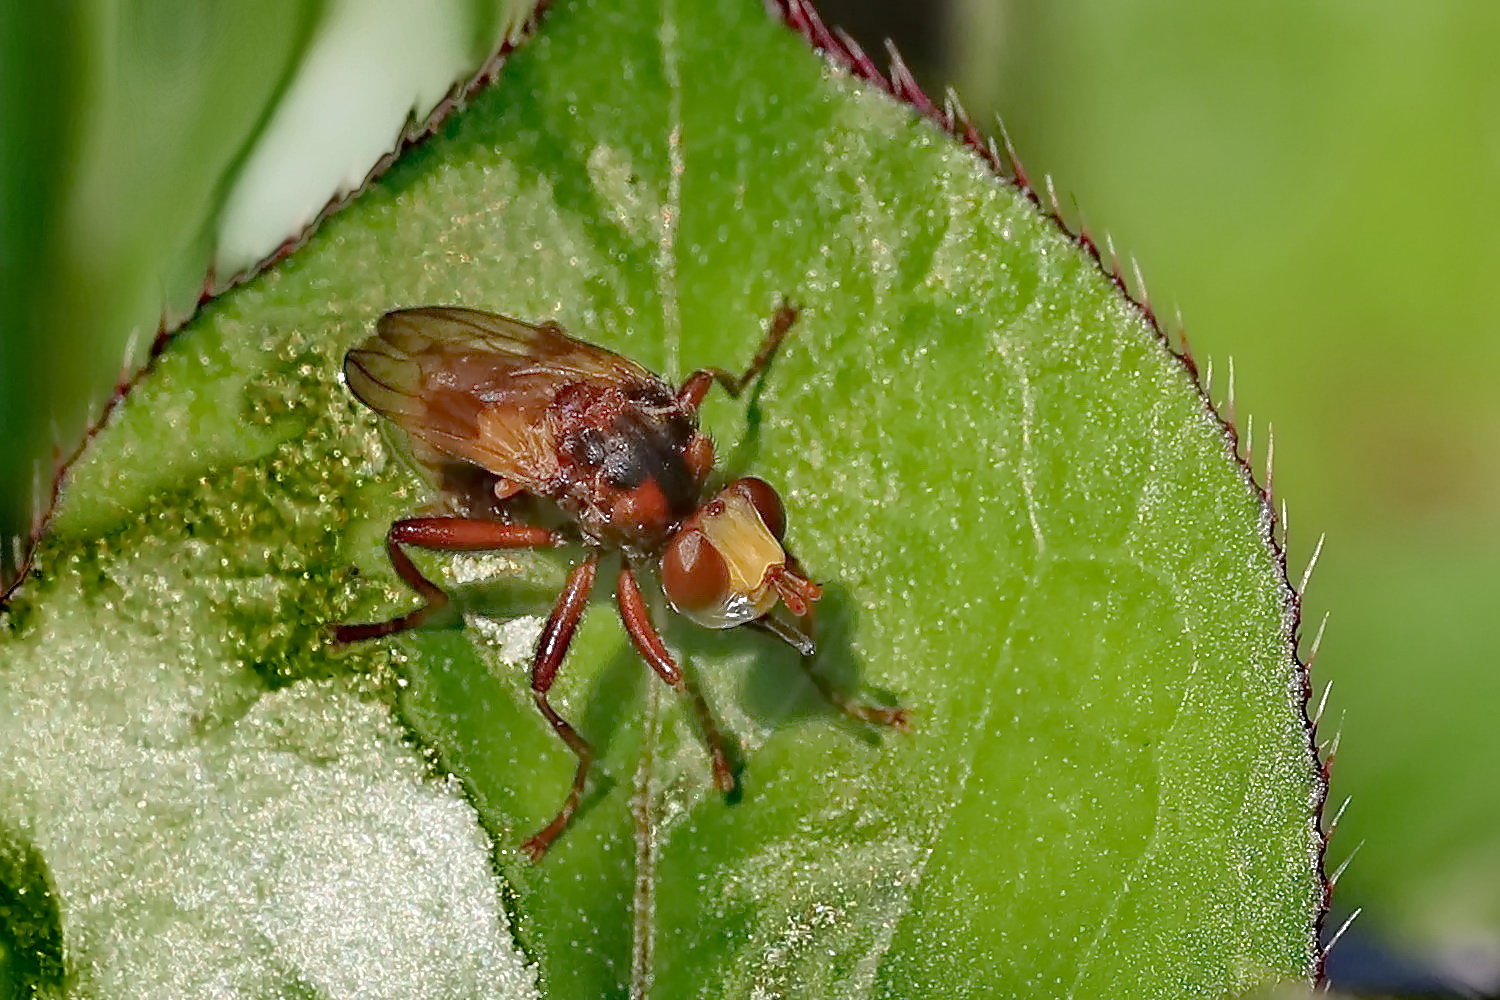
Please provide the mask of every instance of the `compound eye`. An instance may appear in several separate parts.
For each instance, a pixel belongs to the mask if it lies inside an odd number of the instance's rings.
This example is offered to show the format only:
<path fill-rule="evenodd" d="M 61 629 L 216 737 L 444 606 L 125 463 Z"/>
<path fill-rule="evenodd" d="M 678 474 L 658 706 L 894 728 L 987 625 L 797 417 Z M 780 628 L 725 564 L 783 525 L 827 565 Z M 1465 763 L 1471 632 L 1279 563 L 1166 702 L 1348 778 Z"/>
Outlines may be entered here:
<path fill-rule="evenodd" d="M 712 612 L 723 608 L 730 599 L 730 577 L 728 565 L 722 556 L 701 531 L 691 528 L 679 532 L 670 540 L 662 556 L 661 571 L 662 585 L 668 599 L 677 610 L 692 617 L 695 613 Z"/>
<path fill-rule="evenodd" d="M 748 500 L 772 535 L 779 541 L 783 539 L 785 528 L 785 513 L 783 505 L 776 490 L 764 480 L 754 477 L 745 477 L 735 481 L 730 488 Z"/>

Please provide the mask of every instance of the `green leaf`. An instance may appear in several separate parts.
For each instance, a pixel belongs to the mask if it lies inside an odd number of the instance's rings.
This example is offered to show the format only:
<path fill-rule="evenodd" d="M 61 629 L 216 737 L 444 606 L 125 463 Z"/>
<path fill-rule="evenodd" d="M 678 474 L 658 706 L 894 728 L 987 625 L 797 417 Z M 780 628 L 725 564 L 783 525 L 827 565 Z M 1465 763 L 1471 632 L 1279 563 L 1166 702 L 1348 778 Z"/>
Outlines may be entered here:
<path fill-rule="evenodd" d="M 1500 403 L 1493 386 L 1500 350 L 1494 322 L 1500 200 L 1473 196 L 1500 184 L 1500 159 L 1471 137 L 1486 133 L 1496 109 L 1473 95 L 1500 93 L 1500 64 L 1492 58 L 1500 17 L 1496 4 L 1405 5 L 1372 19 L 1362 0 L 1311 5 L 1295 0 L 1212 9 L 1192 0 L 1150 0 L 1144 3 L 1037 4 L 1027 24 L 1006 24 L 1012 58 L 990 58 L 985 73 L 1005 68 L 1006 120 L 1032 167 L 1056 172 L 1095 220 L 1143 255 L 1153 280 L 1183 302 L 1198 350 L 1221 360 L 1232 353 L 1241 409 L 1277 430 L 1276 482 L 1291 506 L 1294 579 L 1327 531 L 1306 600 L 1311 624 L 1332 612 L 1312 676 L 1319 694 L 1331 684 L 1321 740 L 1340 736 L 1330 812 L 1347 804 L 1328 852 L 1332 869 L 1352 859 L 1333 897 L 1341 916 L 1362 909 L 1354 935 L 1375 937 L 1480 996 L 1500 991 L 1500 797 L 1490 793 L 1500 742 L 1493 709 L 1500 700 L 1500 629 L 1493 611 L 1500 552 L 1493 454 Z M 1440 349 L 1412 349 L 1439 337 Z"/>
<path fill-rule="evenodd" d="M 223 980 L 246 993 L 495 994 L 525 981 L 504 944 L 509 925 L 550 996 L 600 997 L 650 985 L 658 996 L 1015 994 L 1220 996 L 1310 974 L 1321 885 L 1312 805 L 1319 789 L 1290 648 L 1289 592 L 1268 537 L 1269 515 L 1184 366 L 1093 261 L 978 158 L 899 104 L 822 62 L 757 5 L 606 0 L 560 9 L 478 104 L 403 162 L 277 269 L 211 305 L 172 345 L 76 468 L 39 568 L 11 614 L 0 676 L 0 829 L 41 857 L 58 900 L 69 982 L 106 997 L 149 981 L 174 996 Z M 555 702 L 601 753 L 584 811 L 541 866 L 513 849 L 560 805 L 574 762 L 530 704 L 527 650 L 574 553 L 427 558 L 422 565 L 460 595 L 465 624 L 341 650 L 328 644 L 329 624 L 390 616 L 415 604 L 384 561 L 382 532 L 427 497 L 379 425 L 337 383 L 341 354 L 388 308 L 452 302 L 558 322 L 675 378 L 700 365 L 743 366 L 781 295 L 805 313 L 754 400 L 713 399 L 703 413 L 728 468 L 770 478 L 789 500 L 789 540 L 824 587 L 818 669 L 870 700 L 911 708 L 911 735 L 848 723 L 817 698 L 792 652 L 755 634 L 706 632 L 658 618 L 740 751 L 743 791 L 732 803 L 714 792 L 690 715 L 633 655 L 602 591 L 557 684 Z M 479 825 L 493 837 L 494 884 Z"/>

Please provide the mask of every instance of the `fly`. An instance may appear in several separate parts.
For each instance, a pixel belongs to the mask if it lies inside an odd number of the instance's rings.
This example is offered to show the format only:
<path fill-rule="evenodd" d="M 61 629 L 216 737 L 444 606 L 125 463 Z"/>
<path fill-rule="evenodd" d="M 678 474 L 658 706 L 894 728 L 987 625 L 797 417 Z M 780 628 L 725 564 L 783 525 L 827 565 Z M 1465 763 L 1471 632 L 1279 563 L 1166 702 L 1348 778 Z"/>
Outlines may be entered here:
<path fill-rule="evenodd" d="M 652 622 L 635 568 L 655 561 L 666 598 L 676 611 L 706 628 L 752 627 L 774 635 L 798 650 L 806 667 L 814 651 L 813 606 L 823 593 L 784 545 L 786 514 L 777 490 L 760 478 L 740 477 L 714 493 L 708 487 L 715 460 L 713 443 L 698 427 L 698 409 L 714 382 L 736 398 L 762 374 L 797 318 L 797 309 L 783 302 L 748 368 L 738 377 L 718 368 L 697 369 L 677 388 L 626 357 L 571 337 L 551 321 L 535 325 L 489 312 L 457 307 L 425 307 L 387 312 L 372 335 L 347 353 L 343 370 L 348 386 L 364 404 L 401 427 L 456 514 L 398 519 L 387 532 L 386 547 L 396 572 L 425 601 L 420 608 L 381 623 L 339 625 L 334 640 L 344 643 L 373 639 L 419 626 L 448 604 L 449 596 L 415 567 L 405 547 L 452 552 L 548 548 L 581 541 L 588 553 L 572 570 L 542 630 L 533 656 L 530 683 L 536 707 L 579 761 L 572 784 L 559 813 L 521 847 L 537 861 L 568 825 L 579 804 L 594 755 L 590 744 L 550 704 L 548 696 L 583 615 L 604 553 L 622 553 L 615 595 L 621 619 L 637 651 L 658 675 L 691 703 L 709 753 L 716 788 L 729 793 L 736 785 L 722 737 L 704 700 L 687 682 Z M 856 719 L 905 729 L 906 710 L 863 705 L 842 694 L 810 668 L 807 674 L 831 702 Z M 558 528 L 523 523 L 518 512 L 531 499 L 555 507 L 562 516 Z"/>

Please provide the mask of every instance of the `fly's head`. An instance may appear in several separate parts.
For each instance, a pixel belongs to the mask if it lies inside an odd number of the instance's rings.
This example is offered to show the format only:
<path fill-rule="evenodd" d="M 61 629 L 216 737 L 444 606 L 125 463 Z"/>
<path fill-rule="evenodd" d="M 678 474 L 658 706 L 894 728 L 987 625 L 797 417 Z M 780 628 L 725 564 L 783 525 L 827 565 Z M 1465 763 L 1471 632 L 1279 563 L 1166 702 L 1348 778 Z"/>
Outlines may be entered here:
<path fill-rule="evenodd" d="M 805 616 L 822 592 L 820 587 L 802 575 L 782 544 L 785 528 L 785 510 L 775 489 L 759 478 L 747 477 L 736 480 L 696 510 L 669 539 L 661 557 L 661 581 L 668 600 L 677 611 L 704 627 L 721 629 L 746 624 L 766 615 L 781 601 L 795 617 Z"/>

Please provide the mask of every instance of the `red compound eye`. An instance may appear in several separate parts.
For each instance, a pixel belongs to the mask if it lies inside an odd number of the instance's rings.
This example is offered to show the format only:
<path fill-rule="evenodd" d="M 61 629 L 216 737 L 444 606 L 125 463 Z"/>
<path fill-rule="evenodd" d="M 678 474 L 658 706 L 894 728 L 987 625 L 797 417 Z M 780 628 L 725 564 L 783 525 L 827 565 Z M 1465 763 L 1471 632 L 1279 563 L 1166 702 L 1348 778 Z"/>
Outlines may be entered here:
<path fill-rule="evenodd" d="M 729 488 L 747 499 L 754 508 L 767 528 L 778 541 L 783 540 L 785 529 L 785 513 L 783 505 L 777 492 L 768 482 L 755 477 L 745 477 L 735 481 Z"/>
<path fill-rule="evenodd" d="M 730 580 L 729 569 L 724 559 L 701 531 L 695 528 L 687 528 L 677 533 L 669 542 L 662 556 L 661 577 L 663 589 L 673 606 L 684 613 L 701 612 L 722 608 L 730 597 Z"/>

